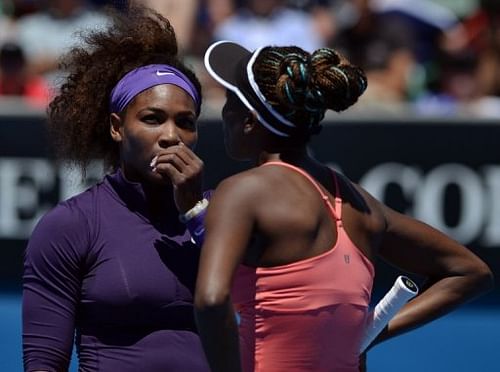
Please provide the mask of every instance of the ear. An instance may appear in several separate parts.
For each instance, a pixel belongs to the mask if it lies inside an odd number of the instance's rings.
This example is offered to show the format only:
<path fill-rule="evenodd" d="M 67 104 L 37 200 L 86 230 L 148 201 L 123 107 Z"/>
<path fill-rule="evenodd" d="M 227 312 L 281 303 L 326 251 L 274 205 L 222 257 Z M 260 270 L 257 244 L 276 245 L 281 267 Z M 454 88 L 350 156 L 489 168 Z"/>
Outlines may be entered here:
<path fill-rule="evenodd" d="M 117 114 L 115 113 L 111 113 L 110 118 L 110 132 L 112 139 L 116 142 L 121 142 L 122 140 L 122 131 L 121 133 L 122 125 L 122 121 L 121 117 Z"/>
<path fill-rule="evenodd" d="M 253 111 L 248 111 L 247 115 L 245 118 L 243 128 L 243 133 L 246 135 L 252 133 L 255 129 L 258 123 L 257 114 Z"/>

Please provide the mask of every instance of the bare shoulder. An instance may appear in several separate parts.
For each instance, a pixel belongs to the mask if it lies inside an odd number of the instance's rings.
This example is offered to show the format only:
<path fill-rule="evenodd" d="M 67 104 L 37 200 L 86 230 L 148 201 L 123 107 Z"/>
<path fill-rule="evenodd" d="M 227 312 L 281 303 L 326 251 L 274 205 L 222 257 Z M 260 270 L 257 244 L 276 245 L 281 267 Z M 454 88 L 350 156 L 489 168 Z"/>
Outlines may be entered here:
<path fill-rule="evenodd" d="M 211 198 L 211 203 L 221 204 L 236 203 L 240 205 L 249 204 L 257 204 L 266 201 L 262 199 L 267 196 L 267 191 L 271 188 L 270 183 L 267 179 L 266 175 L 261 173 L 261 169 L 257 167 L 233 175 L 221 181 L 217 186 Z"/>
<path fill-rule="evenodd" d="M 262 189 L 265 184 L 262 175 L 259 171 L 259 168 L 251 168 L 253 169 L 246 170 L 226 178 L 219 183 L 216 188 L 215 191 L 219 193 L 224 192 L 239 193 L 244 194 L 257 192 Z"/>
<path fill-rule="evenodd" d="M 358 184 L 352 181 L 345 176 L 337 173 L 339 181 L 342 200 L 343 198 L 344 219 L 349 219 L 358 225 L 363 225 L 358 227 L 374 234 L 381 234 L 387 227 L 387 223 L 384 211 L 384 205 L 370 194 L 368 191 Z"/>

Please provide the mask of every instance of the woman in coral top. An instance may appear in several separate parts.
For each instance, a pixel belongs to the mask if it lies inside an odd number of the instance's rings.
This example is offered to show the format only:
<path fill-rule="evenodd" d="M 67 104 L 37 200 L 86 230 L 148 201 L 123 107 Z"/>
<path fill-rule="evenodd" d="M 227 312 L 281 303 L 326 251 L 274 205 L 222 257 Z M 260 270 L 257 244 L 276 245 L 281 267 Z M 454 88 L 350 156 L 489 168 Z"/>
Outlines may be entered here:
<path fill-rule="evenodd" d="M 360 346 L 366 325 L 374 274 L 374 259 L 378 256 L 407 272 L 415 273 L 428 279 L 428 286 L 417 298 L 409 302 L 392 320 L 376 342 L 397 335 L 422 325 L 446 313 L 490 287 L 492 274 L 485 263 L 463 246 L 428 225 L 398 213 L 379 202 L 357 185 L 313 158 L 307 151 L 307 143 L 312 134 L 318 133 L 326 110 L 342 111 L 353 105 L 366 88 L 367 82 L 363 71 L 352 65 L 334 50 L 323 48 L 311 54 L 297 47 L 264 47 L 252 53 L 237 44 L 222 41 L 211 46 L 205 56 L 205 65 L 212 76 L 227 89 L 227 100 L 222 112 L 226 147 L 229 154 L 236 159 L 253 161 L 255 167 L 222 181 L 212 197 L 205 222 L 206 230 L 195 294 L 195 310 L 203 345 L 213 371 L 316 371 L 357 372 L 360 368 Z M 239 325 L 234 315 L 235 310 L 239 315 Z"/>

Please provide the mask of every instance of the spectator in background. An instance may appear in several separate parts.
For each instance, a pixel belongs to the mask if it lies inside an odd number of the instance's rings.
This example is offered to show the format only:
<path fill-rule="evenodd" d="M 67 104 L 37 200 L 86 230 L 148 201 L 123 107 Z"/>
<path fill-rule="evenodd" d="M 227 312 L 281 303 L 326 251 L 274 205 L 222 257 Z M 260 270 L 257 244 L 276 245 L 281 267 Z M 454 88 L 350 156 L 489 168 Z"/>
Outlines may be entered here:
<path fill-rule="evenodd" d="M 251 50 L 256 49 L 265 44 L 297 45 L 310 52 L 325 45 L 327 41 L 321 38 L 315 26 L 314 20 L 310 13 L 305 12 L 288 7 L 285 0 L 247 0 L 243 6 L 237 8 L 233 14 L 214 27 L 214 40 L 229 40 L 238 43 Z"/>
<path fill-rule="evenodd" d="M 377 13 L 383 16 L 390 15 L 396 15 L 406 23 L 411 29 L 415 36 L 412 46 L 414 50 L 419 63 L 426 63 L 435 58 L 439 50 L 440 39 L 451 37 L 449 31 L 453 30 L 460 23 L 458 17 L 449 9 L 431 0 L 418 0 L 417 4 L 414 0 L 370 0 L 370 7 Z"/>
<path fill-rule="evenodd" d="M 341 51 L 355 64 L 363 68 L 367 75 L 370 84 L 362 100 L 366 103 L 373 102 L 378 106 L 403 102 L 408 98 L 410 83 L 408 79 L 416 65 L 416 58 L 413 48 L 415 41 L 415 35 L 405 21 L 396 15 L 383 17 L 371 8 L 369 0 L 353 0 L 342 4 L 337 10 L 336 17 L 338 21 L 339 31 L 331 44 Z"/>
<path fill-rule="evenodd" d="M 203 54 L 212 41 L 215 28 L 227 19 L 234 15 L 239 1 L 235 0 L 200 0 L 196 15 L 195 30 L 195 37 L 192 37 L 187 53 L 189 60 L 200 81 L 204 94 L 204 113 L 215 115 L 219 113 L 221 105 L 225 96 L 225 92 L 219 85 L 214 83 L 213 79 L 209 76 L 203 64 Z"/>
<path fill-rule="evenodd" d="M 465 33 L 459 18 L 449 9 L 430 0 L 419 0 L 418 5 L 408 0 L 353 0 L 344 2 L 336 14 L 339 26 L 339 31 L 332 44 L 345 52 L 354 62 L 364 68 L 370 81 L 366 96 L 361 99 L 365 102 L 371 99 L 373 106 L 379 108 L 381 103 L 397 104 L 410 102 L 416 110 L 426 114 L 448 115 L 457 113 L 457 102 L 469 99 L 474 91 L 472 78 L 473 61 L 467 53 L 452 55 L 447 51 L 458 50 L 463 46 Z M 402 105 L 390 105 L 397 111 Z"/>
<path fill-rule="evenodd" d="M 49 88 L 46 82 L 41 76 L 33 75 L 27 70 L 26 59 L 23 51 L 20 46 L 14 43 L 5 43 L 0 49 L 0 96 L 18 96 L 24 98 L 27 104 L 40 108 L 44 108 L 48 103 L 50 99 L 50 93 Z"/>
<path fill-rule="evenodd" d="M 0 44 L 1 44 L 11 39 L 15 33 L 15 21 L 12 15 L 13 12 L 11 3 L 7 1 L 2 1 L 0 4 Z"/>
<path fill-rule="evenodd" d="M 473 15 L 465 20 L 464 24 L 467 31 L 469 44 L 468 49 L 472 51 L 477 61 L 477 66 L 473 74 L 474 79 L 477 84 L 476 98 L 473 104 L 469 107 L 471 113 L 480 117 L 493 118 L 500 118 L 500 5 L 498 0 L 482 0 L 479 10 Z"/>
<path fill-rule="evenodd" d="M 233 15 L 238 7 L 241 6 L 241 1 L 229 0 L 203 0 L 204 7 L 211 24 L 214 26 L 220 24 Z"/>
<path fill-rule="evenodd" d="M 141 4 L 155 10 L 169 19 L 173 27 L 176 31 L 176 35 L 181 53 L 186 51 L 190 48 L 191 42 L 195 28 L 195 22 L 198 9 L 200 4 L 200 0 L 131 0 L 129 4 Z"/>
<path fill-rule="evenodd" d="M 213 40 L 214 31 L 216 27 L 224 22 L 235 14 L 239 2 L 234 0 L 201 0 L 198 12 L 197 24 L 196 25 L 198 31 L 196 37 L 192 39 L 191 51 L 195 54 L 201 57 Z"/>
<path fill-rule="evenodd" d="M 335 4 L 337 4 L 339 0 L 287 0 L 286 2 L 290 7 L 301 10 L 310 14 L 314 24 L 314 29 L 321 39 L 327 42 L 332 39 L 337 31 L 336 19 L 334 15 Z"/>
<path fill-rule="evenodd" d="M 104 27 L 108 21 L 104 15 L 89 8 L 86 0 L 47 0 L 48 5 L 46 9 L 22 17 L 18 20 L 17 29 L 19 43 L 26 53 L 28 67 L 31 72 L 37 74 L 42 74 L 48 79 L 49 83 L 57 85 L 58 75 L 58 60 L 75 42 L 75 35 L 77 31 L 94 29 Z"/>
<path fill-rule="evenodd" d="M 438 45 L 438 57 L 434 59 L 435 71 L 435 85 L 428 95 L 420 98 L 416 105 L 418 114 L 443 114 L 454 115 L 463 113 L 480 117 L 500 117 L 500 6 L 496 0 L 482 0 L 474 13 L 468 16 L 444 33 Z"/>
<path fill-rule="evenodd" d="M 482 0 L 482 6 L 481 13 L 484 17 L 484 23 L 480 35 L 478 55 L 479 59 L 477 73 L 477 77 L 479 84 L 479 95 L 488 96 L 500 96 L 500 5 L 498 1 L 490 0 Z"/>
<path fill-rule="evenodd" d="M 412 35 L 410 46 L 421 75 L 420 89 L 413 92 L 412 101 L 428 94 L 433 95 L 439 92 L 441 82 L 440 77 L 442 71 L 446 70 L 446 66 L 439 63 L 444 44 L 459 44 L 463 35 L 458 17 L 449 9 L 431 0 L 418 0 L 418 4 L 412 0 L 370 0 L 370 7 L 380 16 L 384 23 L 391 23 L 395 19 L 405 24 L 408 33 Z"/>
<path fill-rule="evenodd" d="M 439 79 L 440 83 L 435 94 L 444 97 L 448 96 L 453 101 L 455 105 L 468 103 L 476 98 L 478 87 L 478 82 L 474 75 L 478 65 L 477 56 L 469 51 L 465 50 L 457 53 L 449 53 L 443 52 L 439 62 L 444 67 L 441 72 Z"/>

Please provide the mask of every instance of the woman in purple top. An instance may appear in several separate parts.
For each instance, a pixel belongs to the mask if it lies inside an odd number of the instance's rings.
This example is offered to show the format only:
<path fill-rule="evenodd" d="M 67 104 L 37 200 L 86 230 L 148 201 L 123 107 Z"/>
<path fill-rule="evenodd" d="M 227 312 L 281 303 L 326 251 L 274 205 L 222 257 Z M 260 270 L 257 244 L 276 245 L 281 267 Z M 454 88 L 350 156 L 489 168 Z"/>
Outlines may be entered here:
<path fill-rule="evenodd" d="M 207 203 L 202 190 L 203 163 L 192 150 L 197 140 L 196 122 L 201 106 L 200 85 L 194 73 L 185 67 L 177 55 L 177 45 L 174 31 L 168 21 L 155 12 L 142 8 L 132 8 L 127 14 L 115 13 L 109 29 L 94 32 L 85 38 L 86 45 L 73 49 L 63 63 L 69 75 L 49 108 L 49 126 L 61 156 L 72 161 L 84 171 L 92 159 L 100 158 L 111 172 L 101 182 L 82 193 L 59 204 L 43 217 L 33 232 L 26 251 L 23 284 L 23 355 L 25 371 L 63 371 L 68 369 L 74 342 L 77 348 L 80 371 L 209 371 L 195 327 L 193 315 L 193 291 L 197 269 L 201 221 Z"/>

